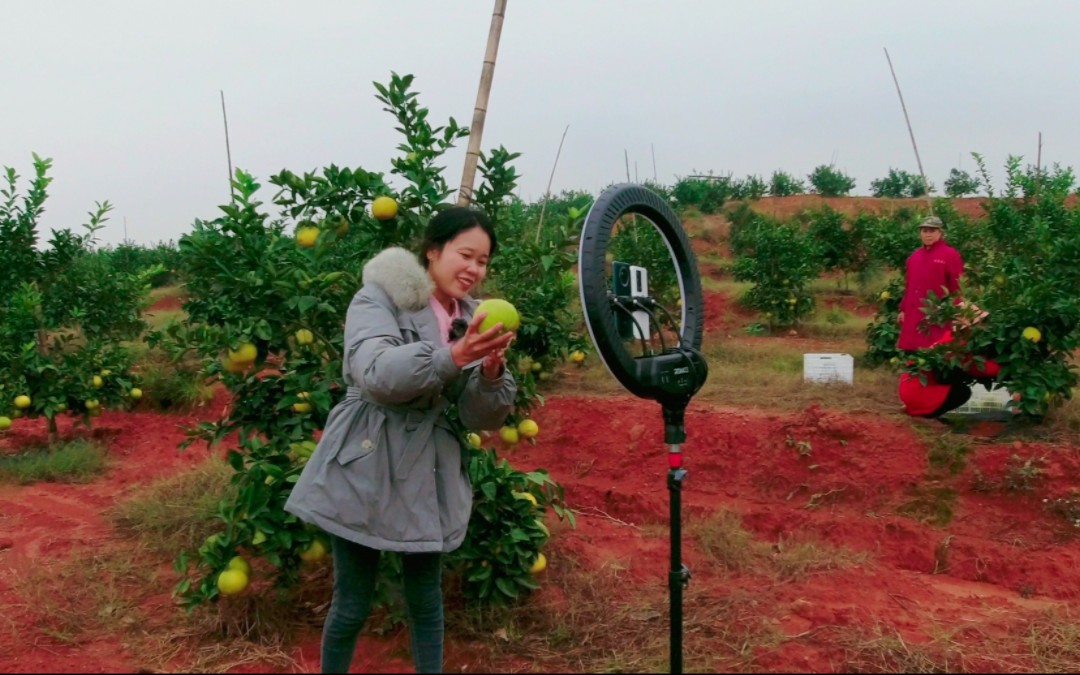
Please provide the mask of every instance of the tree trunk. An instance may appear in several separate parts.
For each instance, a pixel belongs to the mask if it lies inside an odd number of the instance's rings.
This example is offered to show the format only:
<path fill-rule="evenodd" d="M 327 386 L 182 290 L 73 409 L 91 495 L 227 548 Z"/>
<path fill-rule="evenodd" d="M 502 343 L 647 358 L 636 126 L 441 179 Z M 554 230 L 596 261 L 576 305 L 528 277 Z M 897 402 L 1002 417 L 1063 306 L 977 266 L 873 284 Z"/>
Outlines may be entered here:
<path fill-rule="evenodd" d="M 476 103 L 458 198 L 458 205 L 469 205 L 472 201 L 473 189 L 488 101 L 492 83 L 498 47 L 507 0 L 495 0 L 485 57 Z"/>

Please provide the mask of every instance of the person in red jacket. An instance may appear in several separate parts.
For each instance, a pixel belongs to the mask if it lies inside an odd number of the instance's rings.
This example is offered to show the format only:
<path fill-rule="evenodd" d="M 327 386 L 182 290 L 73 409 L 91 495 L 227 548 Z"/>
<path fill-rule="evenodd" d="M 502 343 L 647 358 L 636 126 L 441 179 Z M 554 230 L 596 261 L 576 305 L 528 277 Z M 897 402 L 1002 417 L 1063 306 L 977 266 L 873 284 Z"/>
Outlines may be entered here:
<path fill-rule="evenodd" d="M 931 346 L 940 340 L 949 329 L 945 326 L 925 324 L 922 304 L 931 291 L 940 299 L 948 295 L 953 296 L 955 302 L 959 302 L 959 279 L 963 271 L 963 261 L 959 253 L 944 241 L 944 226 L 940 218 L 930 216 L 920 223 L 919 228 L 922 246 L 912 253 L 906 263 L 905 292 L 899 307 L 900 332 L 897 344 L 899 350 L 910 351 Z"/>
<path fill-rule="evenodd" d="M 971 384 L 976 381 L 991 389 L 1000 371 L 1000 365 L 990 359 L 984 359 L 981 363 L 970 357 L 963 359 L 963 368 L 956 368 L 941 376 L 931 371 L 921 371 L 926 380 L 925 385 L 917 374 L 901 373 L 899 385 L 899 395 L 907 414 L 919 417 L 936 418 L 963 405 L 971 398 Z M 986 312 L 972 305 L 975 314 L 973 321 L 960 320 L 955 327 L 958 331 L 964 331 L 987 316 Z M 947 329 L 941 338 L 931 346 L 952 342 L 954 338 L 953 330 Z M 966 338 L 958 336 L 957 343 L 963 346 Z M 913 365 L 910 359 L 906 365 Z"/>

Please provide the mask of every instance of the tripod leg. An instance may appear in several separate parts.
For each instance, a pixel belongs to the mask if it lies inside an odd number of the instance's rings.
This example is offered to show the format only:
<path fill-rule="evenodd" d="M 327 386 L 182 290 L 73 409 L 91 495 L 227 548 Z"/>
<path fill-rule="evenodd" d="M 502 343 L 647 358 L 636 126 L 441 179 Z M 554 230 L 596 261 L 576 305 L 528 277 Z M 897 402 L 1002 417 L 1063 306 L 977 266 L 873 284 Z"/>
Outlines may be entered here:
<path fill-rule="evenodd" d="M 670 500 L 670 525 L 671 565 L 669 575 L 670 607 L 670 653 L 671 673 L 682 673 L 683 612 L 682 608 L 683 590 L 689 582 L 690 572 L 681 559 L 681 494 L 682 484 L 687 474 L 686 470 L 672 466 L 668 475 L 668 484 Z"/>

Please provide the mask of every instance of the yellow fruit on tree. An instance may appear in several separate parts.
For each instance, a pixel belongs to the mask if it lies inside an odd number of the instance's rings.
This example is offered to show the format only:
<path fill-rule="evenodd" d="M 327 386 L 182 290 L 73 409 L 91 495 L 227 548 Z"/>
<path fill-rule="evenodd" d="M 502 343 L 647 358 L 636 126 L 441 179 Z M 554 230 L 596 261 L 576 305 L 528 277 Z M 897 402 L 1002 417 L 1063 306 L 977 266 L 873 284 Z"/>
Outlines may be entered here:
<path fill-rule="evenodd" d="M 88 411 L 91 411 L 99 409 L 100 405 L 98 400 L 94 399 L 90 399 L 85 401 L 85 405 Z"/>
<path fill-rule="evenodd" d="M 532 438 L 538 435 L 539 431 L 538 423 L 531 419 L 525 419 L 518 424 L 517 429 L 521 437 L 528 438 Z"/>
<path fill-rule="evenodd" d="M 394 198 L 387 196 L 379 196 L 372 201 L 372 215 L 379 220 L 389 220 L 396 216 L 398 209 L 398 204 Z"/>
<path fill-rule="evenodd" d="M 574 363 L 579 363 L 583 362 L 586 358 L 584 352 L 579 350 L 574 350 L 570 355 L 570 361 Z"/>
<path fill-rule="evenodd" d="M 881 292 L 880 297 L 881 300 L 887 300 L 891 298 L 891 296 L 890 292 L 886 290 Z"/>
<path fill-rule="evenodd" d="M 481 323 L 478 329 L 480 333 L 486 332 L 498 323 L 502 323 L 504 330 L 515 331 L 520 327 L 520 315 L 514 306 L 508 301 L 496 298 L 483 300 L 476 308 L 476 313 L 487 313 L 486 317 Z"/>
<path fill-rule="evenodd" d="M 0 431 L 4 431 L 10 428 L 12 424 L 11 419 L 5 416 L 0 416 Z"/>
<path fill-rule="evenodd" d="M 253 343 L 245 342 L 236 350 L 230 350 L 228 353 L 228 358 L 235 363 L 242 364 L 248 364 L 252 363 L 256 360 L 258 352 L 256 347 Z"/>
<path fill-rule="evenodd" d="M 14 404 L 17 409 L 25 409 L 31 406 L 31 400 L 29 396 L 25 395 L 20 395 L 15 397 Z"/>
<path fill-rule="evenodd" d="M 247 369 L 250 364 L 237 362 L 227 357 L 223 362 L 223 369 L 227 372 L 237 374 L 242 373 Z"/>
<path fill-rule="evenodd" d="M 499 430 L 500 438 L 506 443 L 511 444 L 515 444 L 519 442 L 519 433 L 516 427 L 510 426 L 504 426 Z"/>
<path fill-rule="evenodd" d="M 111 374 L 111 370 L 107 369 L 104 369 L 100 371 L 100 376 L 103 377 L 107 377 Z"/>
<path fill-rule="evenodd" d="M 312 331 L 303 328 L 296 331 L 294 335 L 296 340 L 299 345 L 309 345 L 313 343 L 314 339 Z"/>
<path fill-rule="evenodd" d="M 543 367 L 542 363 L 536 362 L 532 362 L 530 367 L 531 367 L 532 372 L 538 372 L 542 371 Z"/>
<path fill-rule="evenodd" d="M 1022 335 L 1023 338 L 1031 341 L 1037 343 L 1041 340 L 1042 335 L 1040 330 L 1036 327 L 1028 326 L 1023 330 Z"/>
<path fill-rule="evenodd" d="M 482 442 L 481 438 L 478 434 L 474 433 L 469 433 L 467 437 L 467 441 L 471 447 L 477 449 L 481 448 Z"/>
<path fill-rule="evenodd" d="M 92 379 L 92 384 L 94 388 L 100 389 L 103 385 L 103 380 L 101 376 L 95 375 Z"/>
<path fill-rule="evenodd" d="M 541 371 L 538 375 L 538 379 L 542 381 L 546 381 L 550 379 L 551 375 L 551 373 L 547 371 Z"/>
<path fill-rule="evenodd" d="M 296 240 L 298 245 L 308 248 L 314 247 L 320 233 L 319 228 L 314 226 L 306 226 L 298 229 L 296 233 Z"/>
<path fill-rule="evenodd" d="M 304 414 L 311 412 L 312 408 L 311 404 L 307 402 L 297 402 L 292 405 L 293 411 L 297 413 Z"/>
<path fill-rule="evenodd" d="M 217 586 L 222 595 L 234 595 L 243 591 L 247 586 L 249 582 L 249 577 L 244 571 L 237 569 L 226 569 L 219 574 L 217 582 Z"/>
<path fill-rule="evenodd" d="M 129 393 L 130 398 L 134 400 L 138 400 L 142 398 L 143 394 L 142 390 L 136 387 L 131 389 Z"/>
<path fill-rule="evenodd" d="M 227 564 L 226 569 L 242 571 L 245 575 L 250 576 L 251 572 L 251 567 L 247 560 L 241 556 L 234 556 Z"/>
<path fill-rule="evenodd" d="M 543 553 L 538 553 L 536 560 L 533 563 L 529 570 L 531 574 L 536 575 L 541 573 L 547 568 L 547 560 Z"/>
<path fill-rule="evenodd" d="M 299 557 L 306 562 L 316 562 L 323 559 L 326 555 L 327 551 L 326 547 L 321 540 L 316 538 L 307 548 L 300 552 Z"/>

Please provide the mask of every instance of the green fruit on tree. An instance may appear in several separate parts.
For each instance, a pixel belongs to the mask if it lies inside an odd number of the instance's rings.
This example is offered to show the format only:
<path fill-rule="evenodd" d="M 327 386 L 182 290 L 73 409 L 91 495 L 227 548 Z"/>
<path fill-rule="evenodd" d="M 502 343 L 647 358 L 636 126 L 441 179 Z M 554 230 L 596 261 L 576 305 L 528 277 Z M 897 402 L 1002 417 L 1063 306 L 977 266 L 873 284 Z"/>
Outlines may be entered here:
<path fill-rule="evenodd" d="M 531 368 L 532 372 L 541 372 L 543 368 L 542 364 L 538 362 L 534 362 L 531 364 Z"/>
<path fill-rule="evenodd" d="M 396 216 L 398 209 L 398 204 L 394 198 L 387 196 L 378 196 L 372 203 L 372 215 L 379 220 L 389 220 Z"/>
<path fill-rule="evenodd" d="M 12 424 L 12 420 L 5 416 L 0 416 L 0 431 L 4 431 L 10 428 Z"/>
<path fill-rule="evenodd" d="M 257 546 L 265 542 L 267 538 L 264 532 L 257 530 L 253 536 L 252 541 L 253 545 Z"/>
<path fill-rule="evenodd" d="M 129 393 L 130 398 L 134 400 L 138 400 L 142 398 L 143 394 L 142 390 L 136 387 L 131 389 Z"/>
<path fill-rule="evenodd" d="M 512 444 L 518 443 L 520 439 L 518 429 L 513 426 L 502 426 L 499 432 L 500 437 L 505 443 Z"/>
<path fill-rule="evenodd" d="M 217 581 L 218 590 L 224 595 L 234 595 L 243 591 L 247 586 L 249 582 L 249 577 L 244 571 L 237 569 L 226 569 L 219 574 Z"/>
<path fill-rule="evenodd" d="M 299 345 L 309 345 L 313 343 L 314 336 L 311 330 L 302 328 L 296 331 L 294 335 L 296 340 Z"/>
<path fill-rule="evenodd" d="M 302 247 L 309 248 L 314 247 L 320 233 L 319 228 L 314 226 L 306 226 L 298 229 L 296 233 L 296 240 L 298 245 Z"/>
<path fill-rule="evenodd" d="M 237 364 L 248 364 L 252 363 L 256 360 L 258 352 L 256 347 L 253 343 L 245 342 L 236 350 L 230 350 L 227 358 Z"/>
<path fill-rule="evenodd" d="M 250 576 L 251 572 L 251 567 L 247 560 L 241 556 L 234 556 L 227 564 L 226 569 L 242 571 L 245 575 Z"/>
<path fill-rule="evenodd" d="M 323 559 L 326 555 L 327 551 L 326 547 L 320 539 L 315 538 L 307 548 L 300 552 L 299 557 L 306 562 L 316 562 Z"/>
<path fill-rule="evenodd" d="M 519 313 L 511 303 L 502 299 L 493 298 L 482 301 L 476 308 L 476 313 L 486 313 L 487 315 L 482 321 L 478 329 L 481 334 L 488 331 L 498 323 L 502 323 L 504 330 L 517 331 L 521 322 Z"/>
<path fill-rule="evenodd" d="M 551 375 L 551 373 L 547 371 L 543 371 L 538 374 L 538 379 L 542 381 L 546 381 L 550 379 Z"/>
<path fill-rule="evenodd" d="M 538 435 L 539 431 L 538 423 L 531 419 L 525 419 L 518 424 L 517 429 L 521 437 L 528 438 L 532 438 Z"/>
<path fill-rule="evenodd" d="M 341 217 L 335 231 L 339 236 L 343 237 L 349 232 L 350 226 L 349 222 L 345 217 Z"/>
<path fill-rule="evenodd" d="M 17 409 L 24 409 L 29 408 L 32 402 L 30 397 L 26 395 L 20 395 L 15 397 L 14 404 Z"/>

